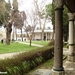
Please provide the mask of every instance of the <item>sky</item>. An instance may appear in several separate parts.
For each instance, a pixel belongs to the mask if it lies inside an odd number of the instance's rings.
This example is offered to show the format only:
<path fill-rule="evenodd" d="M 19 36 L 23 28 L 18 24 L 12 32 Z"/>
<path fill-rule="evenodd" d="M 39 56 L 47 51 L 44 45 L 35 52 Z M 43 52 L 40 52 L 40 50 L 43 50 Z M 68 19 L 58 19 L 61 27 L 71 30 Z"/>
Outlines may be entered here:
<path fill-rule="evenodd" d="M 32 8 L 34 8 L 33 4 L 33 0 L 17 0 L 18 2 L 19 10 L 22 11 L 26 11 L 30 13 L 31 13 Z M 53 0 L 45 0 L 47 1 L 45 5 L 53 2 L 51 1 Z M 49 25 L 50 27 L 51 22 L 47 24 Z M 10 0 L 12 4 L 12 2 L 14 0 Z M 9 0 L 4 0 L 7 2 Z M 39 2 L 41 1 L 43 0 L 39 0 Z M 52 25 L 51 28 L 53 28 Z"/>
<path fill-rule="evenodd" d="M 19 5 L 19 10 L 28 10 L 32 8 L 33 6 L 33 0 L 18 0 L 20 7 Z M 47 3 L 52 2 L 52 0 L 47 0 Z M 40 1 L 42 0 L 38 0 Z"/>
<path fill-rule="evenodd" d="M 29 10 L 30 8 L 30 11 L 33 6 L 33 0 L 17 0 L 19 5 L 19 10 L 21 11 L 25 10 Z M 52 3 L 52 0 L 45 0 L 47 1 L 46 4 L 51 3 Z M 7 2 L 8 0 L 4 0 Z M 14 0 L 10 0 L 12 2 Z M 40 2 L 41 0 L 38 1 Z"/>

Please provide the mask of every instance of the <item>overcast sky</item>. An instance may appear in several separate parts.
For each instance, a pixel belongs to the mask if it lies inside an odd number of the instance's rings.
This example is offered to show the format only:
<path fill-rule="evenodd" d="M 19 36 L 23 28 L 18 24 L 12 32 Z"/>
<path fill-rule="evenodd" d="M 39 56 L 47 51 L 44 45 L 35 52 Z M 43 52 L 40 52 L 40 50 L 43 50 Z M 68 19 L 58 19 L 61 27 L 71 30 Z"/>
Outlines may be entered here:
<path fill-rule="evenodd" d="M 33 6 L 33 0 L 18 0 L 19 4 L 19 10 L 28 10 L 32 8 Z M 52 0 L 45 0 L 48 2 L 46 4 L 50 2 L 52 2 Z M 40 1 L 42 0 L 38 0 Z"/>
<path fill-rule="evenodd" d="M 20 12 L 21 11 L 28 11 L 30 14 L 33 7 L 34 9 L 33 4 L 33 0 L 17 0 L 18 2 Z M 46 4 L 52 3 L 52 0 L 46 0 Z M 48 23 L 49 26 L 53 24 L 50 23 L 52 22 Z M 12 2 L 14 0 L 10 0 Z M 51 28 L 53 28 L 52 25 Z M 8 1 L 8 0 L 4 0 L 7 1 Z M 41 0 L 38 1 L 40 2 Z"/>
<path fill-rule="evenodd" d="M 21 10 L 22 11 L 31 9 L 33 6 L 33 0 L 17 0 L 19 5 L 19 10 Z M 46 4 L 51 3 L 52 3 L 52 0 L 45 0 L 47 1 Z M 7 2 L 8 0 L 4 0 Z M 14 0 L 10 0 L 12 2 Z M 38 0 L 40 1 L 42 0 Z"/>

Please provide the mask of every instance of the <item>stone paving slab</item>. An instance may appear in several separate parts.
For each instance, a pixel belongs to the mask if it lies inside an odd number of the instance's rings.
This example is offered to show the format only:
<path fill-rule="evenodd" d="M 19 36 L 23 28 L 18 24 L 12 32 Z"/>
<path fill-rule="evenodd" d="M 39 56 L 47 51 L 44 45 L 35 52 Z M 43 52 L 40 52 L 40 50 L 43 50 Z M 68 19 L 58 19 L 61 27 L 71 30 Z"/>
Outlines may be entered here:
<path fill-rule="evenodd" d="M 65 75 L 75 75 L 75 62 L 67 61 L 66 61 L 64 65 L 65 67 L 64 66 L 65 71 Z"/>
<path fill-rule="evenodd" d="M 63 66 L 65 71 L 65 75 L 75 75 L 75 62 L 67 61 L 63 64 L 65 65 Z M 52 73 L 52 71 L 48 69 L 37 69 L 37 70 L 30 74 L 31 75 L 51 75 Z"/>
<path fill-rule="evenodd" d="M 38 69 L 35 71 L 30 75 L 51 75 L 51 70 L 45 69 Z"/>

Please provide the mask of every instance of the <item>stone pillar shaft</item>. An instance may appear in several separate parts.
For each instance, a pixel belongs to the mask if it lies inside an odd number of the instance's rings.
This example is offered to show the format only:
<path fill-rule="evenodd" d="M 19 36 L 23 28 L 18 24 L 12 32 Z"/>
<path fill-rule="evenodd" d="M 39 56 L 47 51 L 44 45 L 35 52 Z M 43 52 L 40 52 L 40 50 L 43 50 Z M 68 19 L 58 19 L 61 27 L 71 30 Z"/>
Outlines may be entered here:
<path fill-rule="evenodd" d="M 74 49 L 74 25 L 73 21 L 69 21 L 69 54 L 72 55 L 73 55 Z"/>
<path fill-rule="evenodd" d="M 68 60 L 73 61 L 74 59 L 74 45 L 75 47 L 74 42 L 74 14 L 70 13 L 68 13 L 69 21 L 69 53 Z"/>
<path fill-rule="evenodd" d="M 63 9 L 61 7 L 59 10 L 58 8 L 55 12 L 55 41 L 54 54 L 54 68 L 53 69 L 58 71 L 62 71 L 63 69 L 63 22 L 62 18 L 63 20 L 62 15 L 63 15 L 62 11 Z"/>
<path fill-rule="evenodd" d="M 64 69 L 63 66 L 63 8 L 64 0 L 52 0 L 54 1 L 55 11 L 55 42 L 54 46 L 55 44 L 54 49 L 54 65 L 52 75 L 65 75 Z"/>
<path fill-rule="evenodd" d="M 55 41 L 54 54 L 54 65 L 53 70 L 56 71 L 64 71 L 63 66 L 63 10 L 64 0 L 53 0 L 55 8 Z"/>
<path fill-rule="evenodd" d="M 55 8 L 55 42 L 54 46 L 55 44 L 54 49 L 54 65 L 52 75 L 64 75 L 65 73 L 64 74 L 63 63 L 63 8 L 64 0 L 53 0 Z"/>
<path fill-rule="evenodd" d="M 75 31 L 75 19 L 74 21 L 74 33 Z M 75 32 L 74 34 L 74 45 L 75 43 Z M 74 46 L 74 55 L 75 53 L 75 44 Z"/>

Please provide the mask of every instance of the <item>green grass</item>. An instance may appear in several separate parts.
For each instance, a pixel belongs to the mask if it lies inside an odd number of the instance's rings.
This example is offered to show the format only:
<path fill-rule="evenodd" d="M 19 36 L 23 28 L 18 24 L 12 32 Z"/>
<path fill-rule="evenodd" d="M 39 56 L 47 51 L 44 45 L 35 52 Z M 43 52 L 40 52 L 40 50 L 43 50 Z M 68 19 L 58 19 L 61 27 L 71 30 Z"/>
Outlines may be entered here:
<path fill-rule="evenodd" d="M 45 46 L 51 41 L 32 41 L 33 44 L 37 44 Z M 28 41 L 27 41 L 28 43 L 30 42 Z"/>
<path fill-rule="evenodd" d="M 54 58 L 51 59 L 40 65 L 35 69 L 43 68 L 48 69 L 52 69 L 54 60 Z"/>
<path fill-rule="evenodd" d="M 37 48 L 37 47 L 32 46 L 30 47 L 29 45 L 17 43 L 12 43 L 9 45 L 1 44 L 0 42 L 0 54 L 7 53 L 16 52 L 27 51 Z"/>
<path fill-rule="evenodd" d="M 65 47 L 63 48 L 68 48 L 69 46 L 69 44 L 67 44 L 63 46 Z"/>
<path fill-rule="evenodd" d="M 42 65 L 43 67 L 48 68 L 52 68 L 53 66 L 54 59 L 53 58 L 49 60 Z"/>
<path fill-rule="evenodd" d="M 40 65 L 34 69 L 32 70 L 28 73 L 25 75 L 30 75 L 30 73 L 32 73 L 38 69 L 50 69 L 51 70 L 53 66 L 54 59 L 53 58 Z"/>

